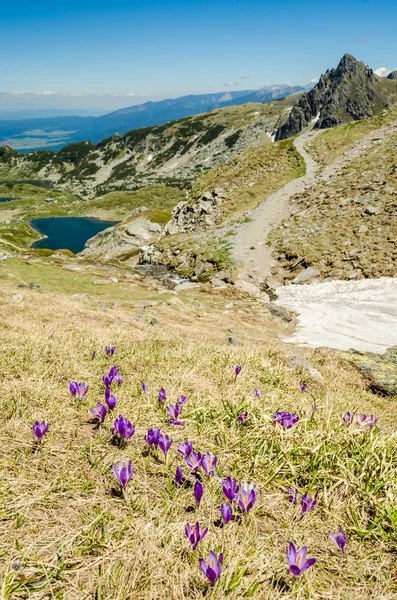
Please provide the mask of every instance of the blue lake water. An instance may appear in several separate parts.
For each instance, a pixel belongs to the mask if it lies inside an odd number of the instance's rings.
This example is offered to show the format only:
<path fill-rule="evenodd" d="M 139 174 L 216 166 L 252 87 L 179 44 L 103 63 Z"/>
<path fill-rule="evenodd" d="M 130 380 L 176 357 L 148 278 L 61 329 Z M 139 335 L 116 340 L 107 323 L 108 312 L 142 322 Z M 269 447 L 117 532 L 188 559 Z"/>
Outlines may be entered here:
<path fill-rule="evenodd" d="M 18 200 L 18 198 L 10 197 L 0 197 L 0 203 L 4 202 L 8 202 L 16 200 Z"/>
<path fill-rule="evenodd" d="M 104 221 L 93 218 L 73 217 L 58 217 L 54 218 L 48 218 L 36 219 L 31 221 L 31 226 L 40 233 L 48 237 L 37 241 L 32 244 L 32 248 L 46 248 L 54 250 L 63 249 L 67 249 L 76 254 L 84 249 L 85 243 L 91 238 L 101 231 L 118 223 L 118 221 Z"/>

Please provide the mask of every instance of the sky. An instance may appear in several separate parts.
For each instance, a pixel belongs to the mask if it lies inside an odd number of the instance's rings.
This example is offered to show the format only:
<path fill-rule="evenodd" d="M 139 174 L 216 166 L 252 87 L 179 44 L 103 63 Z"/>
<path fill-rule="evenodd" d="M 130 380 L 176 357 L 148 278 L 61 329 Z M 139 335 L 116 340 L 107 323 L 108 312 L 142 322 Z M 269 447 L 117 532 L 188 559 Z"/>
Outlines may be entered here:
<path fill-rule="evenodd" d="M 331 2 L 278 0 L 211 0 L 67 0 L 1 0 L 0 37 L 0 54 L 2 58 L 2 70 L 0 80 L 0 110 L 14 110 L 48 108 L 77 109 L 113 109 L 163 98 L 220 91 L 257 88 L 275 83 L 303 84 L 317 78 L 327 69 L 335 66 L 346 51 L 375 69 L 384 68 L 389 70 L 397 68 L 397 45 L 394 40 L 397 17 L 397 2 L 389 0 L 338 0 Z"/>

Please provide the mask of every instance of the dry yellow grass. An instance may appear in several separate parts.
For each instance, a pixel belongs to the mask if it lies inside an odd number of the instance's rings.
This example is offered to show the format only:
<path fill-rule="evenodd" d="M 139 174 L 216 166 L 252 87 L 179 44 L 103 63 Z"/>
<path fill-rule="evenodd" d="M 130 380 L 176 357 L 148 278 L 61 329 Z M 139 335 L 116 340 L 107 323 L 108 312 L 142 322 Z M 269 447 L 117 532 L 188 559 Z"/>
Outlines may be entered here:
<path fill-rule="evenodd" d="M 302 394 L 299 389 L 302 374 L 288 367 L 285 348 L 277 339 L 283 328 L 259 313 L 264 310 L 247 300 L 200 293 L 197 302 L 191 294 L 181 295 L 183 304 L 163 304 L 151 309 L 161 321 L 156 328 L 135 317 L 145 311 L 122 302 L 113 309 L 102 309 L 89 300 L 73 299 L 60 292 L 24 291 L 24 301 L 15 302 L 16 287 L 3 281 L 0 318 L 2 401 L 0 436 L 1 467 L 0 496 L 0 566 L 3 598 L 135 600 L 222 598 L 288 599 L 397 598 L 395 571 L 396 478 L 397 462 L 395 425 L 397 416 L 396 404 L 368 393 L 357 373 L 334 354 L 326 351 L 309 352 L 311 360 L 324 376 L 324 385 L 309 383 L 309 392 Z M 201 508 L 194 511 L 192 487 L 176 489 L 173 480 L 177 464 L 185 465 L 176 448 L 178 441 L 191 440 L 199 451 L 218 454 L 218 475 L 256 482 L 260 488 L 254 509 L 222 528 L 219 523 L 222 492 L 216 480 L 203 477 L 204 494 Z M 111 420 L 107 418 L 101 430 L 92 425 L 88 410 L 104 397 L 101 377 L 115 362 L 123 377 L 117 410 L 136 424 L 136 434 L 123 450 L 111 444 Z M 309 545 L 309 554 L 319 562 L 296 582 L 289 576 L 284 555 L 290 542 Z M 184 429 L 168 425 L 164 409 L 158 406 L 156 391 L 163 385 L 173 404 L 181 393 L 187 394 Z M 341 414 L 350 409 L 377 414 L 383 432 L 347 431 L 341 424 Z M 198 557 L 207 557 L 209 549 L 225 552 L 224 569 L 213 595 L 199 569 Z M 143 436 L 149 426 L 159 426 L 174 439 L 167 461 L 146 452 Z M 131 459 L 136 470 L 125 500 L 117 495 L 110 463 Z M 301 519 L 299 509 L 288 503 L 285 492 L 287 484 L 318 497 L 318 508 Z M 296 427 L 286 433 L 271 425 L 274 410 L 295 410 L 301 417 Z M 193 554 L 184 533 L 185 523 L 198 521 L 210 532 Z M 335 532 L 341 523 L 349 537 L 345 559 L 327 538 L 328 528 Z M 68 393 L 68 380 L 76 379 L 92 386 L 80 408 Z M 31 426 L 36 419 L 49 421 L 50 428 L 39 450 L 34 450 Z M 242 344 L 234 347 L 224 341 L 228 327 L 237 327 Z M 108 343 L 117 347 L 113 360 L 105 358 L 103 350 Z M 238 412 L 248 409 L 250 417 L 243 427 L 237 420 Z M 145 381 L 150 391 L 149 397 L 140 393 L 140 381 Z M 234 364 L 244 366 L 235 382 Z M 255 386 L 261 389 L 262 400 L 252 396 Z M 97 359 L 90 360 L 93 349 L 98 349 Z M 22 562 L 18 571 L 12 561 Z M 313 401 L 319 407 L 313 416 Z"/>

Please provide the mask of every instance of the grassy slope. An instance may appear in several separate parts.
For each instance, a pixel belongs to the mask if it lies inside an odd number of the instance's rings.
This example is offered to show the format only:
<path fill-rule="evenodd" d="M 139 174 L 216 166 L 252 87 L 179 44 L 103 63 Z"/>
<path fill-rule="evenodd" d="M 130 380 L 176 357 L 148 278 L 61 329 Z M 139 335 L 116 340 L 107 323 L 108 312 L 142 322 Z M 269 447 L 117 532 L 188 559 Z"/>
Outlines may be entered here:
<path fill-rule="evenodd" d="M 298 259 L 302 258 L 299 269 L 306 265 L 318 266 L 324 275 L 337 269 L 337 277 L 345 279 L 356 273 L 359 278 L 366 277 L 394 276 L 397 272 L 397 242 L 395 232 L 395 223 L 397 211 L 396 188 L 397 190 L 396 157 L 397 134 L 393 134 L 383 142 L 376 143 L 372 148 L 354 158 L 340 173 L 327 182 L 321 182 L 313 189 L 296 196 L 296 201 L 300 204 L 301 212 L 290 219 L 288 229 L 276 229 L 271 235 L 281 260 L 279 265 L 290 270 Z M 368 215 L 365 211 L 367 206 L 375 208 L 379 214 Z M 340 128 L 340 133 L 335 129 L 333 133 L 336 139 L 347 128 Z M 362 123 L 362 129 L 370 125 Z M 328 140 L 332 132 L 327 132 Z"/>
<path fill-rule="evenodd" d="M 238 216 L 255 207 L 261 201 L 291 180 L 304 174 L 304 162 L 300 155 L 295 149 L 290 139 L 276 144 L 270 144 L 250 149 L 225 165 L 217 168 L 200 177 L 192 192 L 192 197 L 198 197 L 204 192 L 218 186 L 223 188 L 227 199 L 224 204 L 223 209 L 225 218 L 232 216 Z"/>
<path fill-rule="evenodd" d="M 397 107 L 384 114 L 366 120 L 353 122 L 348 124 L 327 130 L 315 138 L 314 140 L 307 144 L 307 150 L 321 166 L 325 166 L 331 163 L 338 157 L 342 155 L 344 151 L 354 143 L 361 139 L 367 134 L 379 128 L 387 125 L 397 119 Z"/>
<path fill-rule="evenodd" d="M 146 311 L 118 298 L 118 286 L 100 288 L 114 308 L 104 309 L 89 299 L 71 299 L 61 288 L 84 281 L 86 273 L 64 271 L 62 283 L 55 290 L 50 270 L 41 278 L 41 291 L 16 288 L 25 269 L 38 277 L 37 265 L 0 265 L 2 279 L 1 342 L 3 387 L 0 436 L 2 476 L 0 481 L 2 598 L 67 598 L 71 600 L 86 598 L 197 600 L 202 597 L 235 600 L 248 596 L 258 600 L 320 598 L 396 598 L 395 553 L 397 455 L 395 441 L 396 404 L 365 391 L 359 376 L 336 355 L 325 351 L 311 352 L 311 360 L 324 376 L 324 385 L 309 383 L 309 393 L 299 392 L 300 373 L 287 367 L 285 350 L 276 339 L 281 327 L 259 314 L 262 309 L 247 300 L 232 299 L 234 307 L 224 312 L 225 295 L 182 295 L 182 305 L 159 305 L 151 309 L 162 324 L 153 328 L 135 316 Z M 223 529 L 219 524 L 222 493 L 216 481 L 203 476 L 204 496 L 200 510 L 194 511 L 192 487 L 175 489 L 173 482 L 176 465 L 185 463 L 177 452 L 177 441 L 191 440 L 197 449 L 218 455 L 217 474 L 259 484 L 258 500 L 250 515 L 239 515 Z M 103 357 L 106 344 L 118 346 L 114 358 L 123 376 L 118 410 L 136 424 L 136 434 L 124 450 L 111 444 L 111 420 L 99 430 L 90 422 L 88 408 L 103 398 L 101 376 L 114 362 Z M 288 573 L 284 554 L 291 539 L 298 545 L 308 544 L 310 554 L 319 562 L 296 582 Z M 211 549 L 225 552 L 223 573 L 213 597 L 199 569 L 198 559 Z M 181 393 L 186 393 L 185 429 L 170 426 L 155 393 L 164 384 L 171 402 Z M 149 426 L 159 426 L 174 439 L 167 462 L 145 452 L 144 434 Z M 341 414 L 348 409 L 377 414 L 382 432 L 349 430 L 341 424 Z M 110 463 L 132 459 L 136 471 L 126 499 L 117 496 Z M 299 509 L 288 503 L 284 491 L 289 484 L 317 497 L 318 508 L 301 519 Z M 299 412 L 300 420 L 294 429 L 284 432 L 270 424 L 273 411 L 281 409 Z M 194 554 L 184 535 L 185 523 L 197 521 L 210 532 Z M 66 390 L 70 378 L 87 382 L 91 387 L 86 400 L 80 408 Z M 47 419 L 51 426 L 40 450 L 33 451 L 31 426 L 35 419 Z M 327 538 L 328 529 L 335 531 L 342 524 L 348 535 L 347 556 L 343 557 Z M 237 328 L 243 345 L 230 347 L 223 340 L 229 326 Z M 237 420 L 237 413 L 247 409 L 251 415 L 243 427 Z M 149 397 L 140 393 L 140 380 L 148 383 Z M 234 364 L 244 366 L 238 380 L 234 380 Z M 12 571 L 12 560 L 22 561 L 22 571 Z M 253 388 L 260 387 L 263 399 L 254 399 Z M 23 302 L 14 302 L 15 292 L 24 294 Z M 99 349 L 97 360 L 91 360 L 91 350 Z M 311 415 L 314 400 L 319 409 Z"/>

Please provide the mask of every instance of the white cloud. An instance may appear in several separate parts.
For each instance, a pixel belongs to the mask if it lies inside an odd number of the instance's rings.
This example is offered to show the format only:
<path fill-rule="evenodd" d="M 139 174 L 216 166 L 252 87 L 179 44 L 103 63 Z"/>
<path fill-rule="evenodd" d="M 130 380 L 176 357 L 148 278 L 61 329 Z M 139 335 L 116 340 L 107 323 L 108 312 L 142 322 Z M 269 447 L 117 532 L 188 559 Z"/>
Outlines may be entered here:
<path fill-rule="evenodd" d="M 387 76 L 391 71 L 392 70 L 384 67 L 382 67 L 375 70 L 374 73 L 381 77 L 387 77 Z"/>
<path fill-rule="evenodd" d="M 240 77 L 240 79 L 245 80 L 249 79 L 250 77 L 249 73 L 248 75 L 244 75 Z"/>
<path fill-rule="evenodd" d="M 225 87 L 232 87 L 239 86 L 242 84 L 234 81 L 230 81 L 224 84 Z"/>

